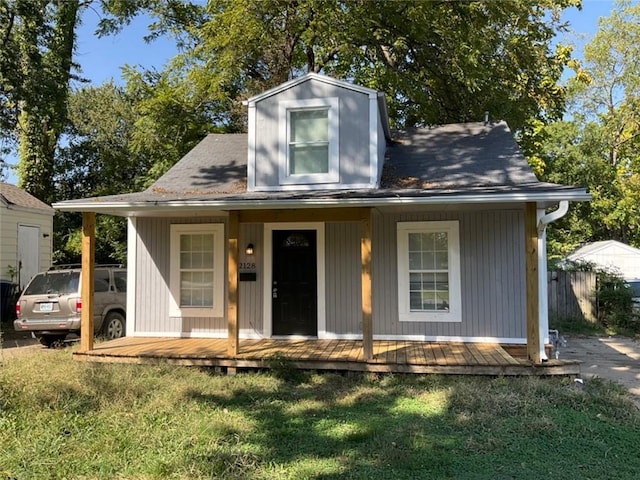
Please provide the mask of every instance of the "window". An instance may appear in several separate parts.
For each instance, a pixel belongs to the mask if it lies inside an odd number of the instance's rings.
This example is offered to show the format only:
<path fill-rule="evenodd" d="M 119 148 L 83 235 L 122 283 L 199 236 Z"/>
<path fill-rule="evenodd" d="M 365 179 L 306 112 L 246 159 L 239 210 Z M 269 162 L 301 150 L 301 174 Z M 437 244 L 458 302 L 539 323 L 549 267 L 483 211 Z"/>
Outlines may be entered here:
<path fill-rule="evenodd" d="M 171 253 L 170 282 L 171 298 L 170 315 L 185 317 L 223 317 L 224 297 L 224 224 L 181 224 L 171 226 Z"/>
<path fill-rule="evenodd" d="M 290 101 L 280 102 L 280 184 L 289 184 L 335 183 L 339 181 L 338 138 L 338 108 L 339 102 L 336 97 L 326 99 Z"/>
<path fill-rule="evenodd" d="M 461 322 L 461 301 L 459 239 L 458 221 L 440 221 L 438 222 L 401 222 L 397 224 L 398 240 L 398 284 L 399 316 L 401 321 Z"/>

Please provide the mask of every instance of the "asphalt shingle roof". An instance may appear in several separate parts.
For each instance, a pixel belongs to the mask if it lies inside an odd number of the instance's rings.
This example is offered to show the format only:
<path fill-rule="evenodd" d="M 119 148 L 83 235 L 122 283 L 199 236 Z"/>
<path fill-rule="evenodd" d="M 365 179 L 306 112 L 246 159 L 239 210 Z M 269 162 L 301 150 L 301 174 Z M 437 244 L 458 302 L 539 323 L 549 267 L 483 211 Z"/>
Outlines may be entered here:
<path fill-rule="evenodd" d="M 246 134 L 209 134 L 162 177 L 144 192 L 95 198 L 95 202 L 124 203 L 157 203 L 183 201 L 236 201 L 259 200 L 357 199 L 442 196 L 444 203 L 447 195 L 562 192 L 576 189 L 571 187 L 538 181 L 516 143 L 505 122 L 487 124 L 481 123 L 454 124 L 396 132 L 393 143 L 388 146 L 380 188 L 352 190 L 314 190 L 275 192 L 247 192 L 247 167 L 248 139 Z M 73 201 L 63 202 L 67 205 L 87 200 Z"/>
<path fill-rule="evenodd" d="M 47 214 L 54 215 L 54 209 L 50 206 L 23 190 L 14 185 L 2 182 L 0 182 L 0 195 L 6 204 L 10 206 L 39 210 Z"/>

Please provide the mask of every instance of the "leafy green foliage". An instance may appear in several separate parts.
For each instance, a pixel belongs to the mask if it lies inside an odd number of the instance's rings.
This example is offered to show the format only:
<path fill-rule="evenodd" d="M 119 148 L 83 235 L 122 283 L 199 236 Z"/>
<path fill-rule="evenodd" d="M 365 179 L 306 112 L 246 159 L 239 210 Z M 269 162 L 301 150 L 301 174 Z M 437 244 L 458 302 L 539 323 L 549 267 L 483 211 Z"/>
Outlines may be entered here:
<path fill-rule="evenodd" d="M 550 255 L 561 257 L 584 242 L 613 239 L 640 247 L 640 133 L 640 73 L 637 67 L 640 62 L 640 5 L 619 3 L 610 17 L 601 20 L 598 33 L 584 49 L 585 65 L 573 63 L 576 73 L 568 87 L 572 118 L 545 128 L 545 140 L 542 144 L 541 152 L 543 179 L 554 182 L 586 186 L 593 197 L 593 201 L 575 206 L 567 217 L 550 228 Z"/>
<path fill-rule="evenodd" d="M 19 106 L 17 122 L 19 142 L 19 186 L 46 203 L 51 203 L 55 198 L 53 182 L 54 156 L 60 136 L 66 124 L 68 86 L 71 74 L 75 32 L 80 6 L 79 0 L 69 0 L 62 2 L 51 2 L 47 1 L 27 2 L 15 0 L 3 2 L 3 7 L 13 15 L 14 23 L 9 35 L 18 47 L 14 64 L 19 71 L 13 79 L 17 83 L 11 91 L 11 101 Z"/>
<path fill-rule="evenodd" d="M 632 304 L 633 292 L 622 278 L 618 275 L 606 274 L 600 274 L 598 278 L 597 296 L 598 302 L 598 312 L 599 320 L 605 327 L 610 326 L 624 328 L 633 327 L 637 323 L 632 311 Z"/>

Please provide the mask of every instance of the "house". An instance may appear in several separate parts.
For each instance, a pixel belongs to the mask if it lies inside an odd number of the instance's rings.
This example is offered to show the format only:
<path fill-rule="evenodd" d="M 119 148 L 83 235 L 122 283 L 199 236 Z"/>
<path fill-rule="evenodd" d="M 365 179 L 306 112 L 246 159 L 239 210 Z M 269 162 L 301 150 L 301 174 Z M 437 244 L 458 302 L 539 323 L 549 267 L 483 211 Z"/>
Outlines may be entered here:
<path fill-rule="evenodd" d="M 46 270 L 51 266 L 52 252 L 53 217 L 55 212 L 53 208 L 12 184 L 0 182 L 0 280 L 14 281 L 19 285 L 20 289 L 24 288 L 33 275 L 42 270 Z"/>
<path fill-rule="evenodd" d="M 613 240 L 608 240 L 589 243 L 584 245 L 567 257 L 567 260 L 574 262 L 588 262 L 608 271 L 619 274 L 624 278 L 628 280 L 640 279 L 640 250 L 629 245 Z"/>
<path fill-rule="evenodd" d="M 66 201 L 53 205 L 60 210 L 84 212 L 86 257 L 90 257 L 95 212 L 128 217 L 128 337 L 176 338 L 180 337 L 227 338 L 229 356 L 237 355 L 243 339 L 303 338 L 362 341 L 363 361 L 371 360 L 373 340 L 394 339 L 448 342 L 488 342 L 525 345 L 535 362 L 543 361 L 546 338 L 546 300 L 545 225 L 565 213 L 569 201 L 584 201 L 590 198 L 584 189 L 539 182 L 532 172 L 505 122 L 444 125 L 391 134 L 388 123 L 384 96 L 376 91 L 317 74 L 307 74 L 247 100 L 248 134 L 210 134 L 151 187 L 139 193 Z M 561 207 L 548 215 L 544 209 Z"/>

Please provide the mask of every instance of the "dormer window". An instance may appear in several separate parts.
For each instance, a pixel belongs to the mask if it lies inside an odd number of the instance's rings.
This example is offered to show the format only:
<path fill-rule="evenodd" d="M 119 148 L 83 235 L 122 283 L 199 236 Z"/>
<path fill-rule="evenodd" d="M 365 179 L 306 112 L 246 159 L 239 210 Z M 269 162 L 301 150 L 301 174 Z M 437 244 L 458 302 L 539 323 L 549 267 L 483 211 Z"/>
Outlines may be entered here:
<path fill-rule="evenodd" d="M 339 181 L 338 128 L 338 114 L 339 102 L 338 98 L 324 98 L 320 99 L 285 101 L 279 103 L 280 137 L 280 159 L 279 176 L 280 184 L 310 184 L 335 183 Z"/>

